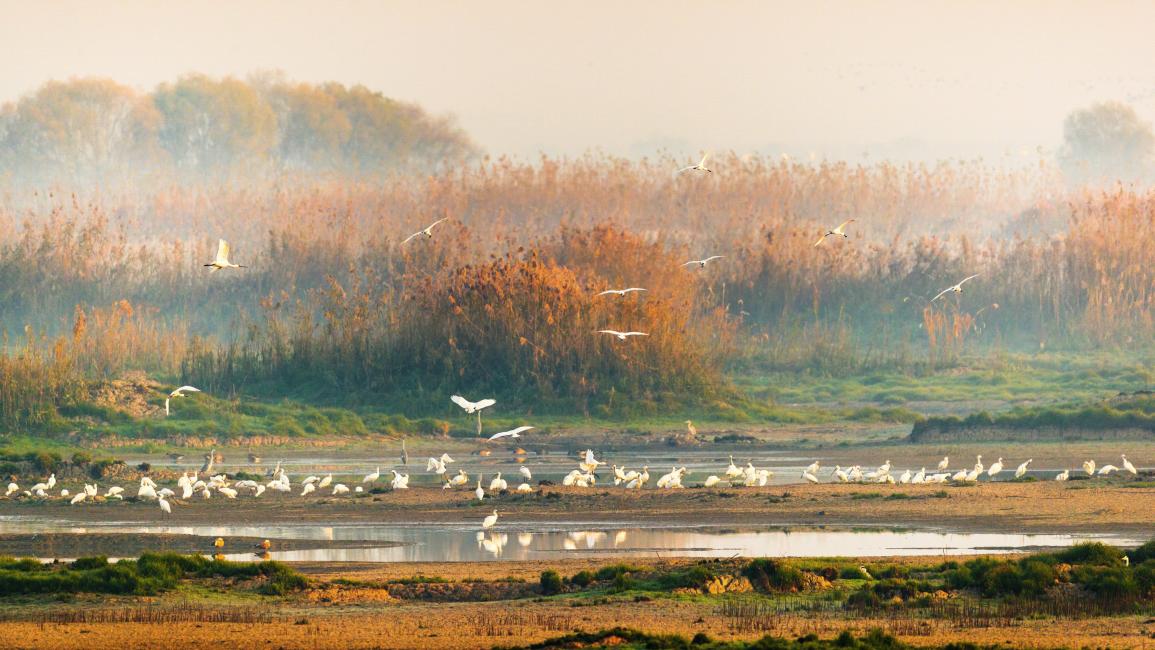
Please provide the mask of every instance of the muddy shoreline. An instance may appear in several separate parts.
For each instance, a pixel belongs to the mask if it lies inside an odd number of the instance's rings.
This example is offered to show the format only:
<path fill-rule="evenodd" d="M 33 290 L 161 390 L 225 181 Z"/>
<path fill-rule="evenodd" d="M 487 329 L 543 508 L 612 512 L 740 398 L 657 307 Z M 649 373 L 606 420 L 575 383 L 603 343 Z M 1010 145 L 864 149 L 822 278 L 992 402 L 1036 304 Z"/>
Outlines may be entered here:
<path fill-rule="evenodd" d="M 173 501 L 173 514 L 167 515 L 150 502 L 112 501 L 71 506 L 65 501 L 0 500 L 0 516 L 99 524 L 117 523 L 180 526 L 370 524 L 476 524 L 495 507 L 502 511 L 502 525 L 511 526 L 549 523 L 620 524 L 815 526 L 911 528 L 963 532 L 1081 533 L 1092 532 L 1155 537 L 1149 514 L 1155 511 L 1155 488 L 1084 482 L 990 483 L 966 486 L 822 484 L 766 487 L 628 491 L 620 488 L 579 488 L 543 487 L 530 494 L 491 495 L 479 504 L 470 491 L 417 488 L 355 498 L 265 494 L 261 498 Z"/>

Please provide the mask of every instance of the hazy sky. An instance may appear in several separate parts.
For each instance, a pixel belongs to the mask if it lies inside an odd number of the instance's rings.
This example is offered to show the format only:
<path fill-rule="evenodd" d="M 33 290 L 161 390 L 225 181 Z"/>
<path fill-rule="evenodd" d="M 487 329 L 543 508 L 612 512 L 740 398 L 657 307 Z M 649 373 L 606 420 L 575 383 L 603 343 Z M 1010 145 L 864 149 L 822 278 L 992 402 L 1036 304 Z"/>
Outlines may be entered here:
<path fill-rule="evenodd" d="M 533 158 L 538 152 L 576 154 L 592 149 L 633 156 L 661 147 L 686 154 L 704 149 L 840 157 L 903 155 L 926 157 L 1021 155 L 1022 148 L 1054 147 L 1060 139 L 1062 118 L 1073 108 L 1108 99 L 1131 102 L 1147 121 L 1155 117 L 1154 2 L 965 1 L 789 2 L 697 0 L 551 2 L 540 0 L 500 0 L 376 2 L 308 2 L 285 0 L 172 1 L 0 0 L 0 101 L 12 101 L 47 80 L 83 76 L 106 76 L 145 90 L 187 72 L 242 75 L 275 68 L 298 80 L 360 83 L 440 113 L 452 113 L 487 151 Z"/>

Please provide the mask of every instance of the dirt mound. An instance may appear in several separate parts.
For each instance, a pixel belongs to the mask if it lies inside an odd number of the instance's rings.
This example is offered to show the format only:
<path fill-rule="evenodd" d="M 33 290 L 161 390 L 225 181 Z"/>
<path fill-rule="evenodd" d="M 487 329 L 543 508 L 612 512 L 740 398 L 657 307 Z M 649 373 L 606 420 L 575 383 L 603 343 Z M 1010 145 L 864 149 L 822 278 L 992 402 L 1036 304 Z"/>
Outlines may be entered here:
<path fill-rule="evenodd" d="M 149 402 L 165 394 L 164 386 L 159 382 L 150 379 L 142 373 L 131 373 L 121 378 L 93 383 L 89 385 L 90 400 L 97 405 L 117 410 L 136 418 L 159 415 L 163 413 L 163 406 Z"/>

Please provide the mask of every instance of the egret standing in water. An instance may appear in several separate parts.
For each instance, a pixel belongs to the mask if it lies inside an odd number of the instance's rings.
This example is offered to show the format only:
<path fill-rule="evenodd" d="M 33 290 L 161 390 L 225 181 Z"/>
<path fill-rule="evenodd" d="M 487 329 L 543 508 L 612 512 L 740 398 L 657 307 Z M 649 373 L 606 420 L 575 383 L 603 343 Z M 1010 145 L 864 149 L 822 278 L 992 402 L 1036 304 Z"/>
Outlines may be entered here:
<path fill-rule="evenodd" d="M 494 527 L 497 522 L 498 518 L 498 512 L 495 508 L 490 516 L 486 516 L 482 523 L 482 529 L 488 529 Z"/>

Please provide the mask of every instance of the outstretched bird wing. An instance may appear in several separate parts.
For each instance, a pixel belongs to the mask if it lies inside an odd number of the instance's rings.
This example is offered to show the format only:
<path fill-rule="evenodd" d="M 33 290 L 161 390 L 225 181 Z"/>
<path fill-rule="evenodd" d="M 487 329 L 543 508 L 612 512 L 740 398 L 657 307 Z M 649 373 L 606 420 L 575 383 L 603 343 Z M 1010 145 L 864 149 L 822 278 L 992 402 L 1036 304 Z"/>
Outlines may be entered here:
<path fill-rule="evenodd" d="M 180 396 L 183 392 L 201 392 L 200 389 L 190 386 L 186 385 L 178 388 L 171 392 L 170 395 L 172 397 Z"/>
<path fill-rule="evenodd" d="M 464 409 L 468 410 L 476 406 L 476 405 L 462 397 L 458 395 L 451 396 L 451 400 L 460 407 Z"/>
<path fill-rule="evenodd" d="M 422 234 L 423 231 L 419 231 L 410 235 L 404 239 L 400 244 L 404 244 L 417 237 Z"/>
<path fill-rule="evenodd" d="M 980 274 L 974 274 L 970 276 L 969 276 L 958 283 L 956 286 L 960 287 L 966 282 L 976 277 Z"/>
<path fill-rule="evenodd" d="M 480 410 L 496 404 L 496 400 L 489 398 L 483 399 L 475 403 L 474 406 L 477 410 Z"/>
<path fill-rule="evenodd" d="M 229 249 L 229 245 L 226 240 L 220 239 L 218 243 L 218 249 L 215 260 L 215 263 L 222 264 L 228 264 Z"/>
<path fill-rule="evenodd" d="M 848 219 L 838 226 L 835 230 L 835 232 L 840 234 L 844 234 L 844 228 L 849 224 L 855 221 L 854 219 Z"/>
<path fill-rule="evenodd" d="M 606 290 L 601 292 L 597 294 L 597 296 L 601 296 L 611 294 L 619 294 L 623 293 L 622 291 L 610 289 L 611 290 Z"/>
<path fill-rule="evenodd" d="M 954 287 L 953 286 L 946 289 L 945 289 L 938 294 L 933 298 L 932 298 L 930 302 L 932 303 L 939 298 L 945 294 L 951 291 Z"/>
<path fill-rule="evenodd" d="M 815 242 L 814 247 L 818 246 L 824 242 L 827 236 L 827 235 L 824 234 L 819 240 Z"/>

